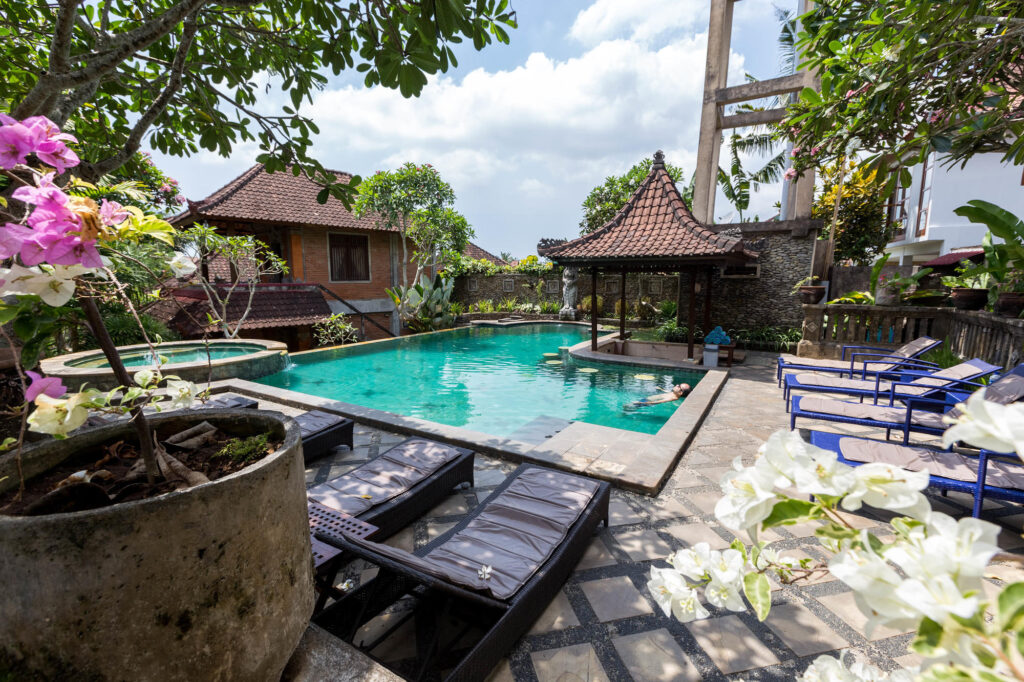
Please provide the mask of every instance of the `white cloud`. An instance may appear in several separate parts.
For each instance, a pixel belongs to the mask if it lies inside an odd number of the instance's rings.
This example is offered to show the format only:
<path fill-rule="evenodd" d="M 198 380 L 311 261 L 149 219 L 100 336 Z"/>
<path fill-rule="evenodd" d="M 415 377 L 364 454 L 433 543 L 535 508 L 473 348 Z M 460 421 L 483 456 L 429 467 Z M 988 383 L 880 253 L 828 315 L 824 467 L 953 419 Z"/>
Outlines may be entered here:
<path fill-rule="evenodd" d="M 594 45 L 606 40 L 618 38 L 627 38 L 633 41 L 648 42 L 670 33 L 691 29 L 706 30 L 709 4 L 706 0 L 598 0 L 578 14 L 568 35 L 585 45 Z"/>

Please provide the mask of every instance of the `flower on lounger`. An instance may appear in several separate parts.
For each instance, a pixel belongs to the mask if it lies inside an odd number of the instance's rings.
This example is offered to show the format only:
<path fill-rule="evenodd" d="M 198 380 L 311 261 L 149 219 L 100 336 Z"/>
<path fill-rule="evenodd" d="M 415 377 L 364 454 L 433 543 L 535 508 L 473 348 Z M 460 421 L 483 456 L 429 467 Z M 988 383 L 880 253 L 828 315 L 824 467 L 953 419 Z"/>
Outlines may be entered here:
<path fill-rule="evenodd" d="M 482 565 L 478 571 L 478 576 L 483 580 L 489 580 L 493 569 L 492 566 L 486 565 Z"/>
<path fill-rule="evenodd" d="M 966 402 L 959 405 L 960 413 L 958 417 L 947 416 L 943 419 L 951 425 L 943 434 L 943 446 L 947 447 L 956 442 L 963 442 L 975 447 L 1002 453 L 1016 452 L 1018 456 L 1024 459 L 1024 403 L 1016 403 L 1005 405 L 985 400 L 985 390 L 981 389 L 970 396 Z"/>

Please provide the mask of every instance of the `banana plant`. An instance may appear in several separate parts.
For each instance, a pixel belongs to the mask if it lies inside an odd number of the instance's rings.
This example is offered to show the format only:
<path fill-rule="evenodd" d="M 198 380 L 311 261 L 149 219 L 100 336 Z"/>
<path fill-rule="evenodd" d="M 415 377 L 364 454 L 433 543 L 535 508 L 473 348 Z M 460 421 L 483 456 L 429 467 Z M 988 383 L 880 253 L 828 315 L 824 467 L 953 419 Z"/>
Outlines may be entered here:
<path fill-rule="evenodd" d="M 978 277 L 988 274 L 993 282 L 989 292 L 989 304 L 992 305 L 1001 291 L 1008 291 L 1020 286 L 1019 272 L 1024 269 L 1024 220 L 995 204 L 982 200 L 971 200 L 966 204 L 955 209 L 954 213 L 975 223 L 985 225 L 988 229 L 982 244 L 985 255 L 984 266 L 970 270 L 966 275 Z M 994 237 L 1002 238 L 1003 243 L 994 243 Z"/>

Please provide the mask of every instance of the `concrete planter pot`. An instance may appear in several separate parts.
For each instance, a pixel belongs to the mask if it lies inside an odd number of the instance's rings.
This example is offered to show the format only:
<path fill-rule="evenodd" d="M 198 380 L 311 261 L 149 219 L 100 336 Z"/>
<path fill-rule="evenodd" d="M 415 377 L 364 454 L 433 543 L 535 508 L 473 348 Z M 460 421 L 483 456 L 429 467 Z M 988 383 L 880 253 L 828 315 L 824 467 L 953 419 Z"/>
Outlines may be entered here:
<path fill-rule="evenodd" d="M 875 296 L 875 305 L 880 306 L 894 306 L 899 304 L 899 292 L 894 289 L 884 286 L 880 286 L 876 289 Z"/>
<path fill-rule="evenodd" d="M 810 285 L 800 286 L 798 291 L 801 303 L 813 305 L 818 303 L 824 298 L 826 289 L 824 286 Z"/>
<path fill-rule="evenodd" d="M 986 305 L 988 297 L 988 289 L 976 288 L 958 288 L 951 288 L 950 298 L 955 308 L 959 310 L 980 310 Z"/>
<path fill-rule="evenodd" d="M 1004 292 L 999 293 L 993 309 L 997 314 L 1013 318 L 1019 317 L 1024 309 L 1024 293 L 1018 292 Z"/>
<path fill-rule="evenodd" d="M 7 586 L 0 607 L 0 671 L 11 670 L 14 679 L 277 680 L 308 624 L 314 599 L 301 443 L 296 423 L 275 413 L 249 410 L 205 410 L 201 413 L 176 412 L 149 418 L 159 434 L 174 433 L 203 419 L 240 436 L 269 431 L 284 442 L 276 452 L 241 471 L 209 483 L 156 497 L 88 511 L 32 517 L 0 516 L 0 572 Z M 44 472 L 73 454 L 134 437 L 132 426 L 121 423 L 85 430 L 65 441 L 48 440 L 24 450 L 26 478 Z M 0 479 L 11 472 L 12 458 L 0 458 Z M 16 473 L 0 485 L 17 485 Z"/>

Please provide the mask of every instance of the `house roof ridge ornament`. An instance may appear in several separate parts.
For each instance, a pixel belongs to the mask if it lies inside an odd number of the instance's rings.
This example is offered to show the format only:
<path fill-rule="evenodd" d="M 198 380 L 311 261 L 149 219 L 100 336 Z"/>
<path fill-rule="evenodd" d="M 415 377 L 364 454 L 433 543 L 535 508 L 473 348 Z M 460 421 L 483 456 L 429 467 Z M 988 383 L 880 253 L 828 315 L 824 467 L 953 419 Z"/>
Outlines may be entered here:
<path fill-rule="evenodd" d="M 665 156 L 663 151 L 659 149 L 654 153 L 653 160 L 653 168 L 658 168 L 665 169 Z"/>

